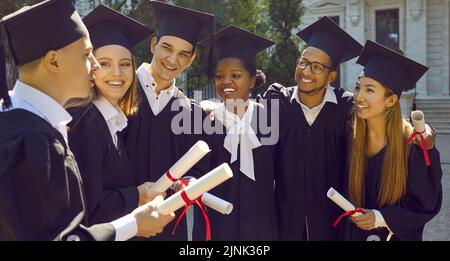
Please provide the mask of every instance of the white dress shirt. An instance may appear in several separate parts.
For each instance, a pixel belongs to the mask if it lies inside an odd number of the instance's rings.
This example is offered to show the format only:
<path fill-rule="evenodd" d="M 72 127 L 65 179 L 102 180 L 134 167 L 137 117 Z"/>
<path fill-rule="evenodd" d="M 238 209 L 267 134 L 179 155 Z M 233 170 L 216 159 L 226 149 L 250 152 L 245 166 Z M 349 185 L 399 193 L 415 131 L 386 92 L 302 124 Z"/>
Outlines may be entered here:
<path fill-rule="evenodd" d="M 156 92 L 157 83 L 153 77 L 149 72 L 148 69 L 150 66 L 150 64 L 144 63 L 136 70 L 137 76 L 146 96 L 150 106 L 155 116 L 159 114 L 165 107 L 178 89 L 175 85 L 175 78 L 174 80 L 169 88 L 164 90 L 161 90 L 159 96 Z"/>
<path fill-rule="evenodd" d="M 101 113 L 106 122 L 112 138 L 114 144 L 117 149 L 118 143 L 118 137 L 117 133 L 123 130 L 127 125 L 127 118 L 119 106 L 115 108 L 104 96 L 98 96 L 93 103 L 98 109 Z"/>
<path fill-rule="evenodd" d="M 336 96 L 334 92 L 334 88 L 329 85 L 326 87 L 326 91 L 324 97 L 324 98 L 320 104 L 312 108 L 310 108 L 307 106 L 301 103 L 301 102 L 298 95 L 298 88 L 295 88 L 294 92 L 291 98 L 291 102 L 294 99 L 300 104 L 306 120 L 310 126 L 312 125 L 318 116 L 321 110 L 324 106 L 326 102 L 331 102 L 337 104 L 337 100 Z"/>
<path fill-rule="evenodd" d="M 10 94 L 12 106 L 7 110 L 23 109 L 35 114 L 48 122 L 63 135 L 67 145 L 68 144 L 67 137 L 67 124 L 73 119 L 70 115 L 62 106 L 49 96 L 35 88 L 18 80 Z M 115 240 L 118 241 L 127 240 L 133 237 L 137 234 L 137 223 L 134 217 L 130 215 L 127 215 L 112 222 L 111 223 L 115 229 Z"/>
<path fill-rule="evenodd" d="M 254 167 L 253 154 L 252 150 L 261 146 L 257 136 L 251 126 L 254 107 L 254 103 L 250 101 L 246 111 L 242 119 L 235 114 L 228 111 L 223 102 L 217 105 L 214 111 L 214 117 L 222 123 L 226 127 L 227 131 L 223 146 L 231 155 L 230 164 L 237 160 L 238 150 L 238 146 L 240 142 L 240 171 L 246 175 L 249 179 L 255 180 Z"/>
<path fill-rule="evenodd" d="M 136 235 L 138 231 L 137 222 L 135 218 L 130 214 L 127 215 L 122 217 L 111 222 L 111 223 L 115 229 L 115 241 L 124 241 L 128 240 L 132 238 Z"/>
<path fill-rule="evenodd" d="M 56 101 L 48 95 L 29 85 L 17 80 L 13 89 L 10 93 L 12 107 L 7 110 L 19 109 L 23 109 L 31 112 L 49 122 L 51 126 L 58 130 L 65 139 L 66 144 L 68 144 L 67 125 L 72 119 L 69 113 Z"/>

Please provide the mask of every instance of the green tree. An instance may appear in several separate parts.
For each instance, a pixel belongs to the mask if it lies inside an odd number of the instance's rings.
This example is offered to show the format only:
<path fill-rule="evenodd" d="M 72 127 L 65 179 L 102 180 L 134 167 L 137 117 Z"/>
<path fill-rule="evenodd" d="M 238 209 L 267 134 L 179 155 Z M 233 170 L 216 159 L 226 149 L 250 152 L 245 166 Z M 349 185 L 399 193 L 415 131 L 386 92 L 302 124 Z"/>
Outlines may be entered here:
<path fill-rule="evenodd" d="M 138 21 L 142 23 L 156 31 L 156 26 L 154 23 L 154 19 L 152 7 L 149 1 L 136 0 L 132 2 L 132 8 L 128 15 Z M 139 44 L 133 49 L 133 53 L 136 59 L 137 67 L 144 62 L 151 62 L 152 56 L 150 49 L 150 42 L 152 37 L 148 38 L 150 39 L 144 41 Z"/>
<path fill-rule="evenodd" d="M 299 44 L 299 40 L 292 37 L 292 31 L 300 26 L 300 19 L 303 14 L 302 0 L 281 0 L 277 1 L 269 1 L 269 13 L 272 37 L 277 42 L 269 61 L 270 64 L 267 77 L 269 82 L 278 82 L 285 85 L 295 85 L 294 74 L 296 66 L 296 58 L 300 55 Z"/>
<path fill-rule="evenodd" d="M 267 38 L 271 39 L 270 31 L 270 27 L 268 18 L 268 0 L 228 0 L 226 5 L 227 7 L 226 17 L 222 18 L 225 23 L 224 25 L 232 24 L 240 27 L 254 33 Z M 266 71 L 268 67 L 269 57 L 269 51 L 260 53 L 257 57 L 257 68 Z M 220 20 L 220 14 L 219 17 Z"/>
<path fill-rule="evenodd" d="M 235 25 L 262 36 L 267 37 L 270 35 L 269 29 L 268 12 L 268 0 L 219 0 L 215 1 L 209 0 L 175 0 L 174 2 L 178 5 L 214 14 L 215 16 L 215 32 L 231 24 Z M 198 56 L 196 61 L 188 71 L 187 88 L 194 88 L 207 85 L 213 88 L 211 84 L 206 77 L 206 72 L 208 53 L 204 50 L 198 50 Z M 264 52 L 258 56 L 257 65 L 259 69 L 265 70 L 268 65 L 268 52 Z"/>

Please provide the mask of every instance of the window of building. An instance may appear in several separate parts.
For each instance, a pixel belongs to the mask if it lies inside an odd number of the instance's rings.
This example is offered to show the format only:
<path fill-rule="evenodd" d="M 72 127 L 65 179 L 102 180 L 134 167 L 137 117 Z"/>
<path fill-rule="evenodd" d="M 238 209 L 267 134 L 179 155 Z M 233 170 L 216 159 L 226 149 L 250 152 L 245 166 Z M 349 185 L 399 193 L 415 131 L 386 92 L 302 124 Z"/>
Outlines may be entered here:
<path fill-rule="evenodd" d="M 391 9 L 387 10 L 382 10 L 376 11 L 376 40 L 377 42 L 395 50 L 399 50 L 400 48 L 399 20 L 399 9 Z"/>

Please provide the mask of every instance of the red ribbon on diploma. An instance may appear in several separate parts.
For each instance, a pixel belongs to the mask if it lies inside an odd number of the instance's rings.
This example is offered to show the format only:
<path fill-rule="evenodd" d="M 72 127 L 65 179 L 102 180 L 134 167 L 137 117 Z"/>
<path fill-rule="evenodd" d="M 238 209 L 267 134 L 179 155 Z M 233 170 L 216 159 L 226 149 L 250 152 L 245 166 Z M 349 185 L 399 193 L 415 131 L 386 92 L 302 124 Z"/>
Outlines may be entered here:
<path fill-rule="evenodd" d="M 365 214 L 364 213 L 363 209 L 358 209 L 360 208 L 353 210 L 352 210 L 344 213 L 340 215 L 334 223 L 333 226 L 333 228 L 336 228 L 337 226 L 344 217 L 354 215 L 352 214 L 361 213 Z"/>
<path fill-rule="evenodd" d="M 426 166 L 430 166 L 430 161 L 427 148 L 426 147 L 425 141 L 423 135 L 423 134 L 425 131 L 425 130 L 421 132 L 417 132 L 415 129 L 414 131 L 409 138 L 407 142 L 408 145 L 414 138 L 414 137 L 418 135 L 420 138 L 421 145 L 424 156 L 425 161 L 426 165 Z"/>
<path fill-rule="evenodd" d="M 185 201 L 186 205 L 183 211 L 180 215 L 177 220 L 174 228 L 171 235 L 175 235 L 177 227 L 179 223 L 190 207 L 194 204 L 198 206 L 202 212 L 203 216 L 205 220 L 206 230 L 206 241 L 212 240 L 211 239 L 211 231 L 209 218 L 208 216 L 201 200 L 201 196 L 194 200 L 191 200 L 187 195 L 184 190 L 181 193 L 181 198 Z M 166 173 L 166 175 L 172 182 L 176 182 L 179 181 L 172 176 L 171 175 L 169 169 Z M 186 186 L 188 186 L 188 184 L 186 180 L 182 178 L 178 179 Z"/>
<path fill-rule="evenodd" d="M 170 174 L 170 170 L 169 170 L 165 173 L 169 180 L 173 182 L 177 182 L 179 180 L 175 178 Z"/>

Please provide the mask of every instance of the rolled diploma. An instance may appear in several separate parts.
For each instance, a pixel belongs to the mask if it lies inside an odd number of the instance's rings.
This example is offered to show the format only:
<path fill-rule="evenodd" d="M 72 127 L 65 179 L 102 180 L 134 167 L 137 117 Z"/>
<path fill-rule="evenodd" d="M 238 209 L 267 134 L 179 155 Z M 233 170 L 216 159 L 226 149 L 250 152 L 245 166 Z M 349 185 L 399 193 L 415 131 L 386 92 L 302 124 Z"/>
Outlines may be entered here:
<path fill-rule="evenodd" d="M 227 201 L 213 195 L 209 193 L 204 193 L 201 199 L 204 204 L 209 207 L 223 214 L 227 215 L 231 213 L 233 209 L 233 204 Z"/>
<path fill-rule="evenodd" d="M 412 111 L 411 114 L 412 123 L 415 131 L 418 132 L 423 132 L 422 136 L 425 138 L 428 134 L 429 135 L 426 131 L 425 121 L 424 118 L 424 114 L 422 111 L 418 110 L 414 111 Z"/>
<path fill-rule="evenodd" d="M 227 163 L 224 163 L 214 169 L 197 180 L 197 181 L 174 194 L 165 200 L 159 205 L 157 207 L 157 211 L 163 215 L 167 215 L 177 210 L 186 205 L 186 204 L 181 195 L 181 192 L 184 191 L 189 199 L 193 200 L 197 198 L 201 195 L 222 183 L 233 176 L 232 170 Z"/>
<path fill-rule="evenodd" d="M 204 204 L 220 213 L 227 215 L 231 213 L 233 209 L 233 204 L 209 193 L 204 193 L 201 199 Z M 192 178 L 190 185 L 198 181 L 194 178 Z"/>
<path fill-rule="evenodd" d="M 355 210 L 355 208 L 351 202 L 350 202 L 339 193 L 333 188 L 331 186 L 327 193 L 328 198 L 329 198 L 346 212 L 350 211 Z M 356 213 L 351 216 L 357 216 L 362 215 L 361 213 Z"/>
<path fill-rule="evenodd" d="M 200 140 L 195 144 L 169 169 L 170 175 L 176 179 L 180 178 L 211 150 L 206 142 Z M 173 183 L 167 176 L 166 174 L 163 174 L 156 183 L 155 183 L 150 187 L 150 191 L 153 192 L 160 193 L 166 191 Z"/>

